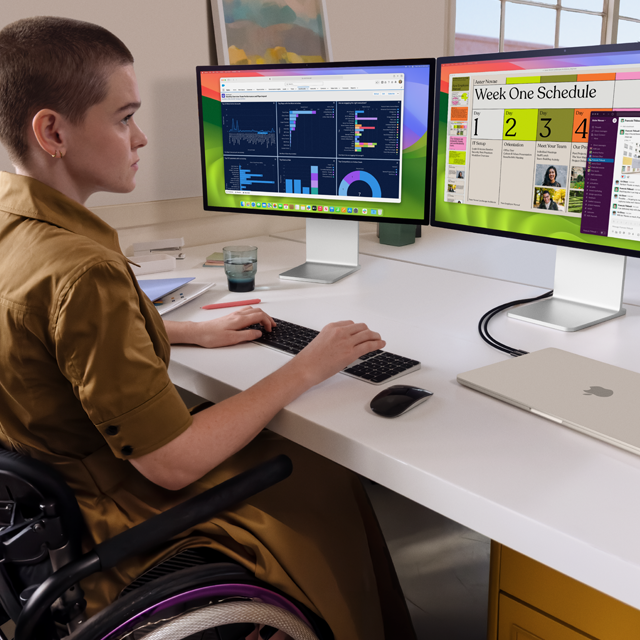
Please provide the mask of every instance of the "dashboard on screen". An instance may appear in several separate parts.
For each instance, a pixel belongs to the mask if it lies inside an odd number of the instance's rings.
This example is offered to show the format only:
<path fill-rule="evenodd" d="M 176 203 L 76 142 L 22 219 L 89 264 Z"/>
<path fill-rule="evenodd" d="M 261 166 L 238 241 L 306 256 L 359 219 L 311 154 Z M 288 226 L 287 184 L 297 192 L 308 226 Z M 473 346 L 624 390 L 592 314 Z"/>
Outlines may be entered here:
<path fill-rule="evenodd" d="M 205 210 L 241 209 L 246 212 L 337 219 L 373 219 L 380 221 L 427 223 L 430 197 L 432 98 L 434 79 L 433 59 L 364 63 L 335 63 L 206 67 L 197 67 Z"/>
<path fill-rule="evenodd" d="M 529 239 L 562 245 L 632 255 L 640 253 L 640 48 L 636 45 L 613 45 L 600 47 L 473 56 L 439 59 L 437 74 L 436 169 L 432 197 L 432 221 L 434 225 Z"/>

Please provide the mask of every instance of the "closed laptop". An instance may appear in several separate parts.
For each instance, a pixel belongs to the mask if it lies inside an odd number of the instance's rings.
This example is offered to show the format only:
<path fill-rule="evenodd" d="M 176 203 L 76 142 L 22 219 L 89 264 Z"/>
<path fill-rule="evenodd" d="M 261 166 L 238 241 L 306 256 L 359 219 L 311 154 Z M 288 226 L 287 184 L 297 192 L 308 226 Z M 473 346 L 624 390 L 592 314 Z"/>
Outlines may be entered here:
<path fill-rule="evenodd" d="M 462 384 L 531 412 L 640 455 L 640 413 L 638 399 L 640 388 L 640 373 L 634 372 L 558 349 L 549 348 L 460 374 L 456 378 Z"/>

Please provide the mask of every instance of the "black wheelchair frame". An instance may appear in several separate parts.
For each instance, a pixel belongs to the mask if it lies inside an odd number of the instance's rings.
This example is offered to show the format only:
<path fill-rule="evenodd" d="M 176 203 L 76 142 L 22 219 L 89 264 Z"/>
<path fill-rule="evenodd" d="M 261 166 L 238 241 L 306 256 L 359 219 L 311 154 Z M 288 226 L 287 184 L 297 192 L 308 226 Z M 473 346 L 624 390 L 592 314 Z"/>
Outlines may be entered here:
<path fill-rule="evenodd" d="M 0 604 L 6 615 L 0 624 L 12 618 L 16 625 L 15 640 L 57 640 L 61 637 L 89 639 L 102 637 L 111 622 L 110 610 L 118 601 L 87 622 L 84 613 L 86 603 L 79 582 L 91 574 L 111 568 L 126 558 L 158 547 L 173 537 L 288 477 L 293 470 L 289 457 L 280 455 L 223 483 L 100 544 L 87 553 L 81 553 L 81 540 L 85 524 L 74 495 L 60 474 L 46 464 L 19 454 L 0 449 Z M 190 567 L 154 581 L 151 589 L 143 589 L 123 596 L 121 604 L 132 612 L 148 606 L 153 598 L 169 597 L 184 581 L 184 589 L 204 588 L 208 578 L 206 567 Z M 229 562 L 217 565 L 223 583 L 259 585 L 257 589 L 270 588 L 258 581 L 245 569 Z M 333 637 L 325 622 L 290 598 L 304 614 L 303 618 L 311 627 L 313 638 L 329 639 Z M 16 577 L 18 568 L 50 566 L 50 576 L 26 587 Z M 86 629 L 93 626 L 99 635 L 86 634 Z M 218 637 L 245 637 L 226 634 Z"/>

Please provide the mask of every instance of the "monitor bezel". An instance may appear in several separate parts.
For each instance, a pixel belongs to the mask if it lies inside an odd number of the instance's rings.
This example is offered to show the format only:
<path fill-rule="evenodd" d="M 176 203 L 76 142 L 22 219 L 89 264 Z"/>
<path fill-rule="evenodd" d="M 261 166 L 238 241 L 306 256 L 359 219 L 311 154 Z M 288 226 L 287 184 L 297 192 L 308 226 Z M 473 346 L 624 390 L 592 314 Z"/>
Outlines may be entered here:
<path fill-rule="evenodd" d="M 439 137 L 434 130 L 432 152 L 433 164 L 431 192 L 430 219 L 430 226 L 481 234 L 586 250 L 640 258 L 640 241 L 638 250 L 585 243 L 557 238 L 546 237 L 475 226 L 440 221 L 436 219 L 437 204 L 441 202 L 437 193 L 438 169 L 437 165 Z M 435 88 L 433 115 L 433 130 L 438 127 L 440 112 L 440 91 L 442 66 L 445 64 L 523 58 L 529 58 L 614 52 L 637 51 L 640 59 L 640 43 L 624 43 L 622 44 L 597 45 L 551 49 L 541 49 L 522 51 L 441 57 L 436 60 Z"/>
<path fill-rule="evenodd" d="M 414 59 L 398 59 L 336 62 L 302 63 L 270 65 L 201 65 L 196 67 L 198 99 L 198 121 L 204 210 L 261 215 L 353 221 L 408 224 L 425 226 L 429 224 L 430 213 L 432 180 L 434 110 L 435 72 L 436 58 L 416 58 Z M 207 182 L 204 149 L 204 140 L 201 71 L 240 71 L 263 70 L 274 67 L 296 69 L 333 68 L 350 68 L 392 66 L 411 65 L 429 67 L 429 93 L 427 123 L 424 214 L 422 218 L 409 219 L 386 216 L 382 219 L 377 219 L 372 216 L 296 210 L 290 211 L 279 209 L 275 210 L 271 209 L 264 210 L 253 209 L 249 210 L 239 207 L 224 207 L 207 204 Z M 272 197 L 285 197 L 279 192 Z"/>

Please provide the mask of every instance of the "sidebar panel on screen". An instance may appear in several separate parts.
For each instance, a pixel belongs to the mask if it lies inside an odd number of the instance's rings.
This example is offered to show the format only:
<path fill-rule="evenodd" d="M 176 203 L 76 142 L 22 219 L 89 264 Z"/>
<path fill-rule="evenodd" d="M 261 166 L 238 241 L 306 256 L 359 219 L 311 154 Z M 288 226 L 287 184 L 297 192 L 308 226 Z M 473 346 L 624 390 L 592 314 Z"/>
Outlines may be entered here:
<path fill-rule="evenodd" d="M 585 184 L 585 197 L 581 228 L 582 233 L 611 237 L 633 239 L 640 239 L 640 115 L 636 112 L 593 112 L 591 116 L 591 128 Z"/>

